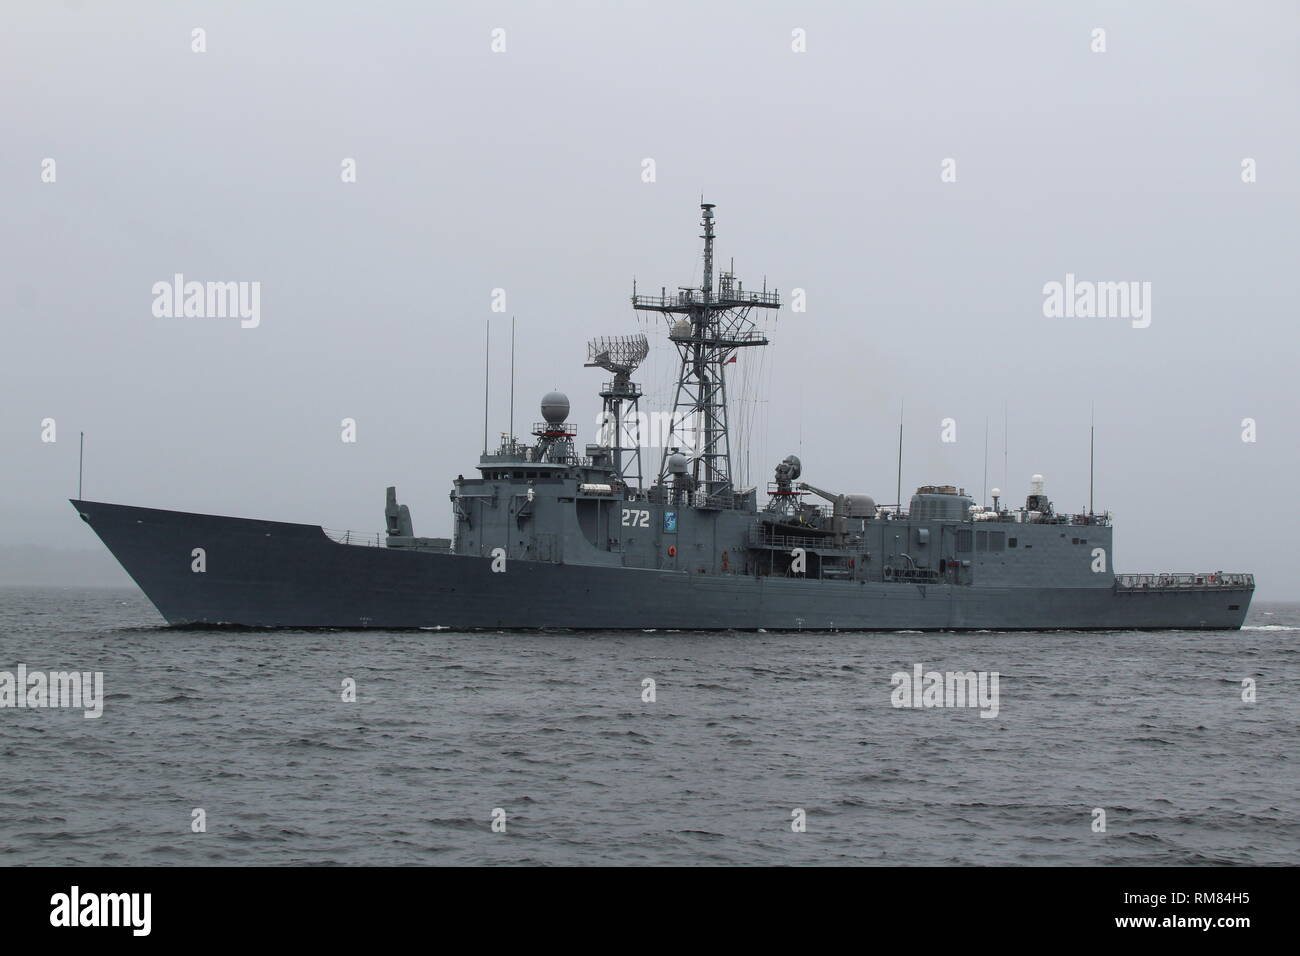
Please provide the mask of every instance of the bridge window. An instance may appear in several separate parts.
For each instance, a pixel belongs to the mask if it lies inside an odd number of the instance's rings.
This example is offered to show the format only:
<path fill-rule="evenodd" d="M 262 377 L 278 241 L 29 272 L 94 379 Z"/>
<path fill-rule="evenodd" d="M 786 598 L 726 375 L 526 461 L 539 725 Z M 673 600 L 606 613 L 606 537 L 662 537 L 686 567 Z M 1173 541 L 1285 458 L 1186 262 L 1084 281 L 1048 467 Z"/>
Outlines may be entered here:
<path fill-rule="evenodd" d="M 1009 537 L 1007 544 L 1009 548 L 1016 548 L 1019 540 L 1015 537 Z"/>
<path fill-rule="evenodd" d="M 970 552 L 972 549 L 972 532 L 969 530 L 958 530 L 956 533 L 956 552 Z"/>

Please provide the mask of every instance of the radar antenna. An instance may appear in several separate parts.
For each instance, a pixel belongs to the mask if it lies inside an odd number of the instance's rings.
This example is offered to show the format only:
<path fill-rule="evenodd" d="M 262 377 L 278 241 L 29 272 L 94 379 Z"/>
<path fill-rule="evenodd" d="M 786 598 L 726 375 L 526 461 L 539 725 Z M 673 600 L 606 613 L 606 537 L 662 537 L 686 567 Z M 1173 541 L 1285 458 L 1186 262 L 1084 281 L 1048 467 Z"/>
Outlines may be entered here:
<path fill-rule="evenodd" d="M 669 339 L 678 349 L 681 361 L 667 445 L 691 451 L 693 486 L 701 490 L 709 507 L 729 508 L 737 506 L 733 483 L 724 366 L 736 360 L 738 349 L 769 344 L 749 315 L 754 308 L 780 309 L 780 299 L 777 291 L 747 291 L 731 270 L 718 272 L 716 292 L 714 286 L 714 203 L 701 203 L 704 247 L 703 279 L 700 288 L 682 287 L 670 296 L 664 288 L 659 296 L 637 294 L 634 287 L 632 303 L 635 309 L 661 313 L 669 324 Z M 659 483 L 667 481 L 669 448 L 665 447 L 659 471 Z"/>
<path fill-rule="evenodd" d="M 591 340 L 588 345 L 588 360 L 584 367 L 599 367 L 614 374 L 613 380 L 605 384 L 600 393 L 603 405 L 598 443 L 610 449 L 615 470 L 626 485 L 640 489 L 643 481 L 640 451 L 641 437 L 639 402 L 642 393 L 639 385 L 631 381 L 630 377 L 648 355 L 649 345 L 646 335 L 642 334 L 633 336 L 599 337 Z M 629 452 L 625 463 L 623 452 Z"/>

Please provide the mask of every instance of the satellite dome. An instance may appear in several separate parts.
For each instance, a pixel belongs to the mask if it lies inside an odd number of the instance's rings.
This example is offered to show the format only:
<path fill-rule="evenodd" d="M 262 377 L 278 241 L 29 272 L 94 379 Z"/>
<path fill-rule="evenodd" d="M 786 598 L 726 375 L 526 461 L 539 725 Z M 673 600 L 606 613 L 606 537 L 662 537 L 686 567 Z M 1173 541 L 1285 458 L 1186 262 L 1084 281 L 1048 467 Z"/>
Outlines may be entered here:
<path fill-rule="evenodd" d="M 991 491 L 991 495 L 996 498 L 1001 496 L 1001 492 L 999 488 L 992 488 Z"/>
<path fill-rule="evenodd" d="M 675 453 L 668 458 L 668 471 L 672 474 L 686 474 L 688 465 L 687 458 L 683 455 L 679 453 Z"/>
<path fill-rule="evenodd" d="M 570 404 L 566 395 L 557 391 L 553 391 L 544 396 L 541 403 L 541 410 L 543 417 L 547 423 L 556 424 L 563 423 L 569 415 L 570 409 Z"/>

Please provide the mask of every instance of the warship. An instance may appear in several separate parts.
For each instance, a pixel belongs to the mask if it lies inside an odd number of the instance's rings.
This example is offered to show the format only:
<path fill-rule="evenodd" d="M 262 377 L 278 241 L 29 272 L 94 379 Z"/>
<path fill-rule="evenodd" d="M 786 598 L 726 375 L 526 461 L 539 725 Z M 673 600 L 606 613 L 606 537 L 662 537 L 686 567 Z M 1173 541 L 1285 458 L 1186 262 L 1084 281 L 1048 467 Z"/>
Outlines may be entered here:
<path fill-rule="evenodd" d="M 360 536 L 312 525 L 171 511 L 72 499 L 72 504 L 170 624 L 295 628 L 782 630 L 1236 629 L 1241 626 L 1255 587 L 1251 573 L 1115 573 L 1111 514 L 1058 512 L 1035 474 L 1022 507 L 1007 505 L 997 488 L 986 506 L 952 483 L 920 486 L 907 504 L 879 505 L 867 494 L 830 491 L 802 480 L 803 463 L 793 454 L 778 462 L 763 494 L 734 480 L 726 368 L 742 351 L 768 345 L 757 316 L 781 307 L 779 291 L 745 288 L 733 271 L 714 270 L 715 205 L 702 202 L 703 267 L 701 284 L 643 295 L 633 282 L 632 307 L 662 326 L 681 360 L 665 438 L 649 445 L 641 389 L 632 377 L 649 352 L 645 334 L 596 338 L 588 347 L 587 366 L 607 372 L 596 440 L 579 449 L 567 397 L 557 392 L 546 395 L 529 441 L 508 433 L 480 455 L 476 477 L 457 476 L 451 487 L 452 538 L 419 537 L 394 488 L 387 488 L 384 533 Z M 642 450 L 658 449 L 653 481 L 642 476 Z"/>

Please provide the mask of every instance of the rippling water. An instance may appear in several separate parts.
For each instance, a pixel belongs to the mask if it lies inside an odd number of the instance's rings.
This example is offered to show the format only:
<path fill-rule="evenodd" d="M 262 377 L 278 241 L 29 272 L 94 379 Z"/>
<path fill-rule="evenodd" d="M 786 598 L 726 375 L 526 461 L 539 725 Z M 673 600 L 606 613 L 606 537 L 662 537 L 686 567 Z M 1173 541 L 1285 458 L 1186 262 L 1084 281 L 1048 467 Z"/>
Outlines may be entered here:
<path fill-rule="evenodd" d="M 0 864 L 458 864 L 481 863 L 1300 864 L 1297 756 L 1300 733 L 1300 604 L 1256 604 L 1242 632 L 893 634 L 280 632 L 170 630 L 136 590 L 0 590 L 0 669 L 103 671 L 106 695 L 102 718 L 86 720 L 79 709 L 0 709 Z M 998 671 L 1001 713 L 989 720 L 970 709 L 895 709 L 889 676 L 919 663 L 930 669 Z M 1241 681 L 1257 680 L 1258 702 L 1242 703 Z M 190 832 L 193 808 L 206 811 L 207 833 Z M 1106 809 L 1107 833 L 1091 832 L 1094 807 Z M 356 680 L 358 702 L 341 701 L 343 679 Z M 791 832 L 793 809 L 806 810 L 807 832 Z M 507 833 L 490 830 L 495 807 L 505 810 Z M 656 702 L 641 702 L 644 678 L 656 681 Z"/>

